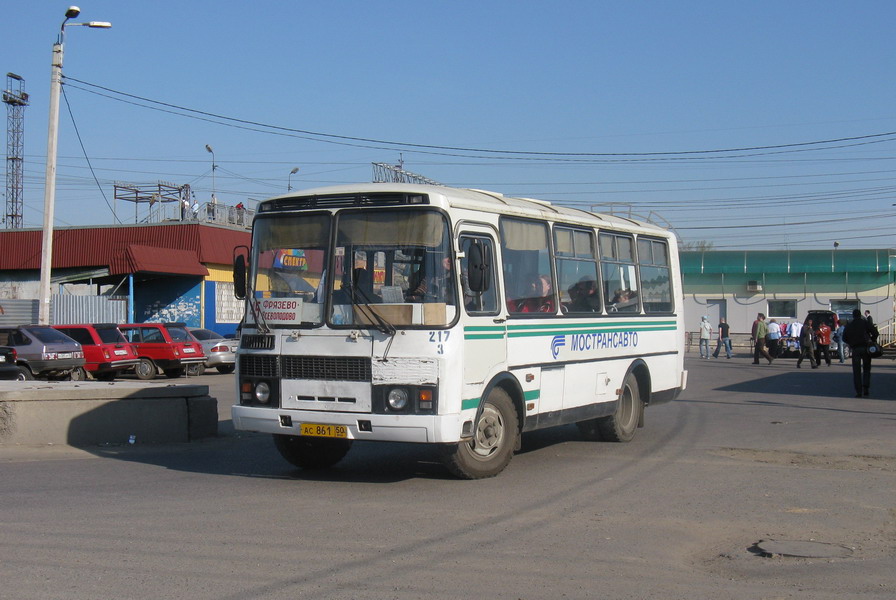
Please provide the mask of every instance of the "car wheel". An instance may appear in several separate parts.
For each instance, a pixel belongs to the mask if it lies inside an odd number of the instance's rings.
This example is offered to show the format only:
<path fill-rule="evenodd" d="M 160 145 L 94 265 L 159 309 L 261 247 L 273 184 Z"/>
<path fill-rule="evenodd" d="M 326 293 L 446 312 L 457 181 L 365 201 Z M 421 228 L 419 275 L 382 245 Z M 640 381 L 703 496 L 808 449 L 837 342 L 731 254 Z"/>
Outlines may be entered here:
<path fill-rule="evenodd" d="M 235 371 L 235 364 L 229 364 L 227 365 L 220 365 L 216 367 L 219 373 L 225 374 L 229 374 Z"/>
<path fill-rule="evenodd" d="M 133 368 L 138 379 L 143 380 L 153 380 L 157 374 L 156 366 L 153 361 L 147 358 L 141 358 L 139 363 Z"/>
<path fill-rule="evenodd" d="M 70 372 L 69 377 L 70 381 L 85 381 L 88 377 L 86 371 L 81 367 L 77 367 Z"/>
<path fill-rule="evenodd" d="M 189 365 L 186 369 L 186 374 L 189 376 L 199 376 L 204 374 L 206 368 L 204 364 L 195 364 Z"/>
<path fill-rule="evenodd" d="M 29 369 L 25 367 L 18 367 L 19 371 L 15 378 L 16 381 L 29 381 L 34 379 L 33 375 Z"/>

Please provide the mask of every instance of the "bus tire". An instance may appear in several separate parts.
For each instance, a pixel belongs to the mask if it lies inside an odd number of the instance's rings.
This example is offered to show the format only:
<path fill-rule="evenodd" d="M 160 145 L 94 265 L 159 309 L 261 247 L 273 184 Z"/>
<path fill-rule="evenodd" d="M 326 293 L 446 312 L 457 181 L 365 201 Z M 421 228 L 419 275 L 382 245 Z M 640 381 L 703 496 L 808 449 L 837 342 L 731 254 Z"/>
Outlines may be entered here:
<path fill-rule="evenodd" d="M 519 438 L 519 417 L 509 394 L 503 389 L 496 387 L 489 394 L 483 405 L 474 429 L 473 439 L 444 447 L 442 458 L 445 465 L 455 476 L 465 479 L 476 479 L 492 477 L 504 470 L 511 460 Z"/>
<path fill-rule="evenodd" d="M 338 439 L 316 438 L 304 436 L 273 434 L 274 445 L 283 458 L 296 467 L 308 470 L 324 469 L 333 466 L 343 459 L 351 447 L 352 441 L 348 439 Z"/>
<path fill-rule="evenodd" d="M 637 380 L 633 373 L 628 373 L 624 379 L 616 410 L 613 415 L 596 419 L 596 426 L 602 440 L 616 442 L 628 442 L 633 439 L 641 419 L 643 410 L 643 404 L 640 394 Z"/>

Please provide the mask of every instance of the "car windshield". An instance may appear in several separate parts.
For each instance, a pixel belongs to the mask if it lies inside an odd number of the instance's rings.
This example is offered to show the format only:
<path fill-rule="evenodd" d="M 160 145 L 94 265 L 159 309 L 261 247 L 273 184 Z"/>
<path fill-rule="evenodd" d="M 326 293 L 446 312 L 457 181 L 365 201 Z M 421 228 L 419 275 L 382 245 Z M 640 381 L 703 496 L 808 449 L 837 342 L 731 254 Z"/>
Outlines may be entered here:
<path fill-rule="evenodd" d="M 57 330 L 50 327 L 32 327 L 27 329 L 27 333 L 33 336 L 43 343 L 76 343 L 73 339 L 69 337 Z"/>
<path fill-rule="evenodd" d="M 213 331 L 206 329 L 191 329 L 190 332 L 195 338 L 201 341 L 215 340 L 224 338 L 223 336 Z"/>
<path fill-rule="evenodd" d="M 102 342 L 111 344 L 120 343 L 125 343 L 126 341 L 123 335 L 117 328 L 111 327 L 97 327 L 96 330 Z"/>
<path fill-rule="evenodd" d="M 166 328 L 171 339 L 176 342 L 184 342 L 193 341 L 193 340 L 185 327 L 168 327 Z"/>

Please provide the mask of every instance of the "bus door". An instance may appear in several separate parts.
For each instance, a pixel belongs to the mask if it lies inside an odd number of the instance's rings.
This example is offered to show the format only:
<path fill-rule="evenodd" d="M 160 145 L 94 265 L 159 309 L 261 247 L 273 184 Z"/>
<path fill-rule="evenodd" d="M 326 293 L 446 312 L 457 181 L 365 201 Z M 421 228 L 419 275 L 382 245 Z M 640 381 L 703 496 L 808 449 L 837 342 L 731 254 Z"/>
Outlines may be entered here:
<path fill-rule="evenodd" d="M 464 384 L 481 387 L 492 374 L 505 369 L 506 359 L 506 321 L 497 284 L 497 269 L 499 264 L 493 235 L 489 229 L 483 227 L 481 232 L 466 230 L 459 235 L 459 249 L 463 254 L 460 263 L 462 310 L 461 323 L 463 327 L 464 343 Z M 479 268 L 486 278 L 480 291 L 472 291 L 469 284 L 470 254 L 481 256 L 487 268 Z"/>

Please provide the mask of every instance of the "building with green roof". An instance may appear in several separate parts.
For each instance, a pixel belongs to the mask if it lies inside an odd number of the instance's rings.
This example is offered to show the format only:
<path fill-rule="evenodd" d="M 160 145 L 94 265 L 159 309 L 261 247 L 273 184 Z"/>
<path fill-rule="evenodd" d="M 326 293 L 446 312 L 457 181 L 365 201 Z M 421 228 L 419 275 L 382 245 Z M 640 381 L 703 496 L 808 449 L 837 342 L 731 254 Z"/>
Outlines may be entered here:
<path fill-rule="evenodd" d="M 708 316 L 715 329 L 720 317 L 725 317 L 733 333 L 749 333 L 758 312 L 784 323 L 804 320 L 809 310 L 830 310 L 849 316 L 854 308 L 870 311 L 875 323 L 884 328 L 892 324 L 896 307 L 894 295 L 894 277 L 896 273 L 896 249 L 864 249 L 848 250 L 835 248 L 831 250 L 737 251 L 682 251 L 680 257 L 683 282 L 685 316 L 688 330 L 696 331 L 702 315 Z"/>

